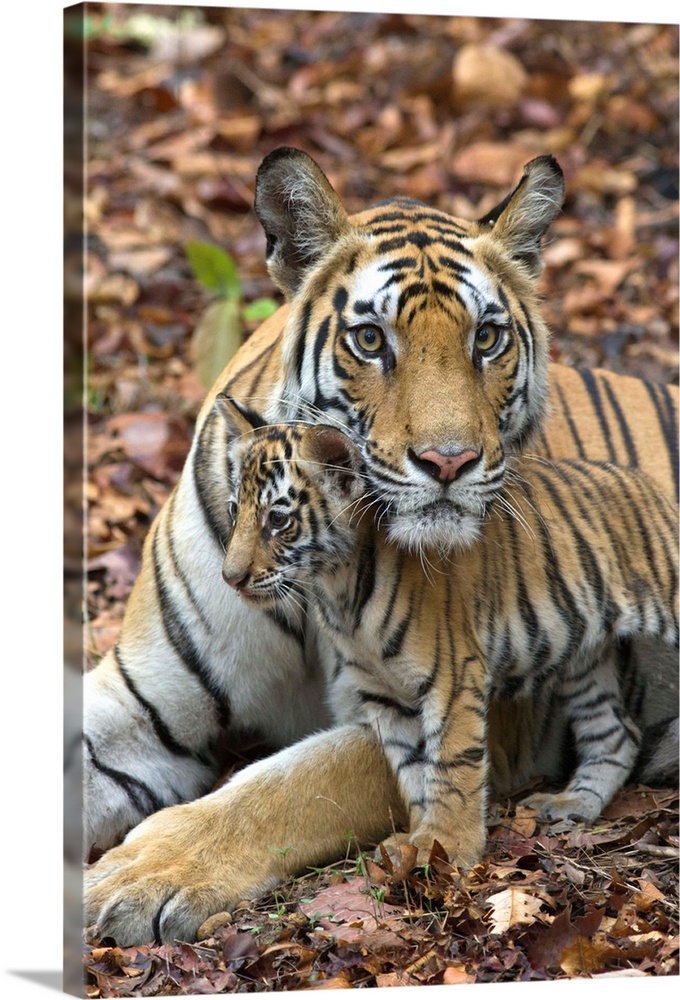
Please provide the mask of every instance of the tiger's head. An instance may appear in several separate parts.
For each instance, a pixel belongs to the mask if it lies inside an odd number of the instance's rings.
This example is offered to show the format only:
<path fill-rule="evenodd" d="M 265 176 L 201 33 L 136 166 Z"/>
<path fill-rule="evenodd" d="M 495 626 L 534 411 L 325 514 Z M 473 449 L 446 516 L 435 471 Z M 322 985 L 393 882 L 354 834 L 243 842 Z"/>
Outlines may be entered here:
<path fill-rule="evenodd" d="M 305 598 L 316 575 L 332 573 L 351 558 L 357 543 L 357 526 L 365 509 L 361 452 L 337 427 L 299 423 L 265 424 L 255 412 L 220 394 L 215 401 L 227 424 L 229 443 L 227 457 L 230 494 L 227 502 L 227 516 L 231 524 L 222 570 L 223 579 L 246 600 L 264 607 L 280 606 L 293 611 Z"/>
<path fill-rule="evenodd" d="M 275 420 L 339 421 L 361 448 L 366 474 L 394 542 L 412 548 L 437 547 L 443 550 L 470 545 L 476 539 L 489 504 L 503 488 L 508 455 L 521 450 L 544 421 L 547 393 L 548 332 L 537 308 L 536 282 L 541 269 L 540 240 L 561 208 L 564 191 L 562 172 L 553 157 L 543 156 L 528 163 L 518 186 L 491 212 L 475 223 L 456 218 L 409 199 L 392 199 L 350 219 L 319 166 L 302 151 L 284 148 L 269 154 L 258 171 L 255 208 L 266 234 L 269 272 L 290 301 L 283 337 L 281 381 L 266 417 Z"/>

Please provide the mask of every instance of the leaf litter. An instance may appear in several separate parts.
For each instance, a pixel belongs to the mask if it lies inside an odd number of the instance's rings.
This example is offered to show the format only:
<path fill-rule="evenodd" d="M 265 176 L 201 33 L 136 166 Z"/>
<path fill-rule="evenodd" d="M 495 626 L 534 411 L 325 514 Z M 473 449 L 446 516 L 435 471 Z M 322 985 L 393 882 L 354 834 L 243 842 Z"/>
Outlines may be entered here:
<path fill-rule="evenodd" d="M 192 333 L 216 311 L 214 296 L 192 273 L 187 248 L 198 243 L 225 249 L 235 263 L 242 301 L 239 335 L 247 337 L 279 296 L 265 271 L 263 234 L 251 211 L 257 166 L 270 149 L 283 144 L 302 146 L 318 159 L 351 212 L 391 195 L 409 195 L 470 218 L 483 214 L 507 192 L 530 157 L 551 150 L 565 169 L 568 198 L 547 243 L 542 288 L 545 315 L 554 333 L 552 358 L 565 364 L 606 367 L 655 380 L 678 381 L 677 31 L 672 25 L 602 24 L 493 18 L 205 8 L 201 10 L 88 3 L 89 153 L 86 199 L 88 341 L 86 494 L 88 502 L 88 657 L 92 665 L 114 642 L 149 524 L 177 481 L 206 388 L 196 373 Z M 545 824 L 512 800 L 494 805 L 484 862 L 461 872 L 436 848 L 424 869 L 402 848 L 400 864 L 367 855 L 292 879 L 271 895 L 210 919 L 200 941 L 120 949 L 112 940 L 85 939 L 87 997 L 145 996 L 678 974 L 678 798 L 675 790 L 625 788 L 595 824 Z M 78 316 L 83 293 L 76 255 L 66 254 L 65 295 Z"/>

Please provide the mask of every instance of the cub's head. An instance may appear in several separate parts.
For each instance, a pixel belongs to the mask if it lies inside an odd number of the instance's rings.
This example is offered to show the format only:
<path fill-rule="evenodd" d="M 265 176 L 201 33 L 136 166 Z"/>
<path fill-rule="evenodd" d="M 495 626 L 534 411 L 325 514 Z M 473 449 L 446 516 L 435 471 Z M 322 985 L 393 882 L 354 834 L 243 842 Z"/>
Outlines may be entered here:
<path fill-rule="evenodd" d="M 228 458 L 230 494 L 227 500 L 227 514 L 231 524 L 222 571 L 223 578 L 245 599 L 264 606 L 299 602 L 297 595 L 305 596 L 315 575 L 334 571 L 350 557 L 356 542 L 356 526 L 365 505 L 360 450 L 340 431 L 328 425 L 292 424 L 264 424 L 260 417 L 223 394 L 215 401 L 226 422 L 229 437 Z"/>
<path fill-rule="evenodd" d="M 277 149 L 265 159 L 258 173 L 255 208 L 267 236 L 268 270 L 291 302 L 283 336 L 283 373 L 267 418 L 340 422 L 361 445 L 366 477 L 382 505 L 383 520 L 393 541 L 408 546 L 464 547 L 475 541 L 488 505 L 503 487 L 508 453 L 521 450 L 543 421 L 547 391 L 548 332 L 538 312 L 535 284 L 541 269 L 540 240 L 560 209 L 563 197 L 563 174 L 553 157 L 542 156 L 529 163 L 519 184 L 494 210 L 475 222 L 455 218 L 409 199 L 393 199 L 350 219 L 317 163 L 296 149 Z"/>

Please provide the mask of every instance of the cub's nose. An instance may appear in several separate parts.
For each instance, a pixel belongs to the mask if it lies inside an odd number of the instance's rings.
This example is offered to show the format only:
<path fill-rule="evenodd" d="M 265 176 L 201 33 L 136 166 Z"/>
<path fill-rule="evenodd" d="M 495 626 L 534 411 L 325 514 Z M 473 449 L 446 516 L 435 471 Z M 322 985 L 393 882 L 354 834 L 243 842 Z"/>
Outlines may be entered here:
<path fill-rule="evenodd" d="M 222 571 L 222 575 L 225 582 L 230 586 L 237 590 L 241 590 L 245 588 L 249 580 L 250 574 L 240 570 L 230 571 L 225 567 L 223 566 Z"/>
<path fill-rule="evenodd" d="M 435 450 L 429 450 L 417 455 L 413 452 L 409 453 L 411 460 L 419 467 L 440 482 L 445 483 L 458 479 L 473 468 L 480 460 L 482 454 L 470 449 L 465 449 L 459 452 L 441 453 Z"/>

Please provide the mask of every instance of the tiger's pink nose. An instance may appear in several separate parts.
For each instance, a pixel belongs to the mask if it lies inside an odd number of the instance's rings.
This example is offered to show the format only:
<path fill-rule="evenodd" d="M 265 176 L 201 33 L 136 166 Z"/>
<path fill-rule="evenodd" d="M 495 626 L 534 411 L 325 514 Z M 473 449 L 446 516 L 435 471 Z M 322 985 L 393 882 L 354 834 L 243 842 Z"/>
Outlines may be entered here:
<path fill-rule="evenodd" d="M 420 462 L 427 463 L 427 471 L 436 479 L 442 482 L 450 482 L 460 477 L 465 471 L 469 471 L 480 459 L 480 454 L 471 449 L 466 449 L 460 452 L 449 454 L 443 454 L 433 450 L 426 451 L 417 456 Z"/>

